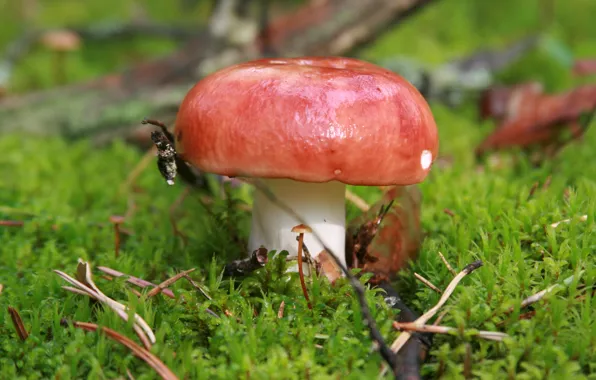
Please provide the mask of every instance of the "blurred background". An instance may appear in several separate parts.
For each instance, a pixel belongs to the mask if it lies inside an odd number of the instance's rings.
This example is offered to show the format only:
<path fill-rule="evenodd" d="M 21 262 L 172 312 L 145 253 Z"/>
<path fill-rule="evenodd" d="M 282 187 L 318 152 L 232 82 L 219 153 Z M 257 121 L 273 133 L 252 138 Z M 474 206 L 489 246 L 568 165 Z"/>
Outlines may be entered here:
<path fill-rule="evenodd" d="M 15 131 L 72 138 L 91 138 L 100 144 L 121 137 L 142 145 L 148 145 L 146 129 L 139 128 L 138 121 L 149 115 L 171 124 L 178 103 L 187 89 L 202 76 L 229 64 L 262 56 L 333 55 L 355 56 L 375 62 L 403 75 L 417 86 L 434 106 L 454 108 L 478 105 L 478 97 L 491 86 L 536 81 L 546 93 L 567 90 L 585 81 L 585 76 L 577 73 L 588 63 L 576 61 L 591 57 L 596 50 L 596 28 L 591 18 L 596 12 L 596 2 L 589 0 L 529 0 L 525 1 L 451 0 L 181 0 L 172 1 L 138 0 L 74 1 L 70 0 L 2 0 L 0 16 L 0 133 Z"/>

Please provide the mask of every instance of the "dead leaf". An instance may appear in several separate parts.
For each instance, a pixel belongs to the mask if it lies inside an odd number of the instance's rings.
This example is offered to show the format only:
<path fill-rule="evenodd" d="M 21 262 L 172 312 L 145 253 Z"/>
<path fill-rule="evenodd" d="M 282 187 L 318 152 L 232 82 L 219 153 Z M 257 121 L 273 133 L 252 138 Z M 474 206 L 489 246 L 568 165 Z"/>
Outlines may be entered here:
<path fill-rule="evenodd" d="M 574 139 L 580 138 L 585 131 L 585 126 L 579 125 L 581 116 L 596 109 L 596 85 L 585 85 L 559 94 L 544 94 L 541 86 L 534 81 L 509 88 L 495 88 L 487 91 L 482 97 L 479 104 L 481 117 L 495 119 L 498 123 L 496 128 L 476 149 L 476 154 L 480 156 L 488 151 L 518 147 L 526 149 L 535 146 L 541 147 L 546 153 L 554 153 L 565 143 L 560 140 L 561 132 L 566 129 L 571 133 Z"/>
<path fill-rule="evenodd" d="M 372 283 L 388 278 L 393 278 L 399 270 L 405 267 L 410 260 L 415 259 L 419 250 L 421 242 L 420 213 L 421 194 L 417 186 L 394 186 L 387 189 L 380 201 L 373 205 L 369 211 L 354 219 L 348 224 L 346 240 L 346 255 L 349 268 L 361 268 L 366 272 L 371 272 L 375 276 L 371 279 Z"/>

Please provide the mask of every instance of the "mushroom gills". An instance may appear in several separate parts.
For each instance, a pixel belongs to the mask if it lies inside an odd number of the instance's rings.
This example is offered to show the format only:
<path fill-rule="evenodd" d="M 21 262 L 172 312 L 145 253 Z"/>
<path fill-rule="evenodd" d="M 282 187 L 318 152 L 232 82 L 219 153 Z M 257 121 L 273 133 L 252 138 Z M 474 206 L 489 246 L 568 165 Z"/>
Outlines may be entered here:
<path fill-rule="evenodd" d="M 304 234 L 304 244 L 313 259 L 324 250 L 323 245 L 315 236 L 316 233 L 328 248 L 334 253 L 344 267 L 346 266 L 345 251 L 345 196 L 346 184 L 336 181 L 321 183 L 309 183 L 286 179 L 262 179 L 261 183 L 273 193 L 278 201 L 294 210 L 315 233 Z M 302 222 L 270 200 L 261 190 L 257 189 L 254 195 L 251 232 L 249 240 L 249 247 L 250 253 L 262 246 L 270 251 L 275 250 L 279 252 L 286 250 L 291 258 L 296 258 L 298 249 L 297 234 L 291 229 Z M 305 274 L 309 270 L 305 267 Z M 290 270 L 297 270 L 297 267 Z"/>

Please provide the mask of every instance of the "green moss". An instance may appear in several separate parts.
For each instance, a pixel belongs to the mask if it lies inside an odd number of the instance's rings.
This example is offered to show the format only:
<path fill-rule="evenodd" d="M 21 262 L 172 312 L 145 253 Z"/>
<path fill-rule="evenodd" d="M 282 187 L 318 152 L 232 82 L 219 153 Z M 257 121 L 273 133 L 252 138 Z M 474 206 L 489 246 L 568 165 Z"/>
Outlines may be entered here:
<path fill-rule="evenodd" d="M 60 318 L 99 323 L 136 339 L 133 330 L 113 313 L 61 288 L 65 283 L 51 270 L 59 269 L 73 274 L 77 257 L 158 283 L 182 269 L 197 268 L 192 277 L 204 285 L 212 299 L 207 299 L 182 280 L 171 287 L 181 298 L 136 298 L 123 281 L 108 281 L 95 272 L 96 282 L 105 293 L 134 307 L 155 329 L 158 343 L 152 349 L 177 375 L 194 379 L 265 378 L 375 378 L 382 359 L 374 352 L 351 288 L 343 281 L 333 288 L 321 279 L 309 286 L 315 310 L 309 312 L 295 275 L 283 274 L 283 261 L 273 260 L 266 268 L 235 284 L 219 277 L 223 264 L 237 257 L 240 249 L 230 236 L 229 222 L 240 229 L 240 238 L 246 238 L 250 214 L 240 211 L 229 212 L 225 202 L 217 201 L 210 214 L 195 195 L 188 196 L 176 213 L 179 228 L 188 238 L 187 242 L 172 233 L 168 209 L 184 190 L 181 186 L 166 187 L 153 165 L 141 174 L 134 190 L 122 186 L 143 154 L 121 142 L 96 150 L 88 141 L 66 142 L 58 138 L 40 139 L 13 134 L 0 137 L 0 219 L 25 220 L 25 227 L 0 227 L 0 283 L 5 286 L 0 298 L 0 378 L 117 378 L 130 369 L 137 379 L 157 378 L 153 371 L 124 348 L 103 336 L 60 326 Z M 437 257 L 440 250 L 457 269 L 479 258 L 486 264 L 463 281 L 449 301 L 442 325 L 471 329 L 503 331 L 511 336 L 503 343 L 478 340 L 468 334 L 438 335 L 423 372 L 429 377 L 462 378 L 468 343 L 472 354 L 472 373 L 479 378 L 590 378 L 596 370 L 596 310 L 590 290 L 596 282 L 593 254 L 596 248 L 596 165 L 592 165 L 596 131 L 593 124 L 583 141 L 568 146 L 557 158 L 536 169 L 515 153 L 501 153 L 502 167 L 487 164 L 478 169 L 471 149 L 494 127 L 490 122 L 478 123 L 472 103 L 456 111 L 433 103 L 433 111 L 440 129 L 441 155 L 451 160 L 451 166 L 434 168 L 427 181 L 420 185 L 424 197 L 421 221 L 427 236 L 419 258 L 397 283 L 406 301 L 421 313 L 435 304 L 440 296 L 413 279 L 414 270 L 442 288 L 453 278 Z M 498 4 L 484 1 L 444 1 L 402 24 L 361 53 L 369 60 L 407 53 L 436 64 L 489 44 L 499 45 L 543 25 L 534 9 L 539 1 L 517 2 L 510 0 Z M 596 10 L 590 0 L 558 1 L 556 18 L 546 33 L 576 56 L 586 56 L 594 46 L 594 28 L 588 14 Z M 500 77 L 507 82 L 538 78 L 557 89 L 575 85 L 564 59 L 546 48 L 522 60 Z M 534 306 L 536 314 L 529 320 L 520 319 L 520 300 L 574 275 L 576 279 Z M 394 313 L 384 306 L 381 296 L 370 290 L 366 295 L 383 334 L 390 339 L 395 336 L 390 323 Z M 109 216 L 134 210 L 123 227 L 134 233 L 125 238 L 119 258 L 115 257 Z M 19 310 L 31 337 L 25 342 L 19 342 L 6 309 L 9 305 Z M 88 60 L 81 61 L 82 76 L 111 69 L 120 52 L 93 67 Z M 67 22 L 88 22 L 76 9 L 56 11 Z M 379 197 L 377 190 L 358 186 L 352 189 L 372 203 Z M 551 185 L 528 196 L 534 182 L 544 183 L 550 175 Z M 40 58 L 39 72 L 48 75 L 48 60 Z M 245 191 L 234 190 L 237 199 L 251 199 Z M 549 224 L 568 218 L 572 220 L 553 229 Z M 286 306 L 282 319 L 276 317 L 282 300 Z M 96 45 L 87 53 L 95 56 L 103 50 Z M 214 310 L 222 318 L 213 318 L 204 309 Z M 174 19 L 174 11 L 164 12 L 164 19 Z M 359 212 L 349 203 L 349 216 Z M 114 7 L 113 18 L 124 10 Z M 456 215 L 452 217 L 442 211 L 447 208 Z"/>

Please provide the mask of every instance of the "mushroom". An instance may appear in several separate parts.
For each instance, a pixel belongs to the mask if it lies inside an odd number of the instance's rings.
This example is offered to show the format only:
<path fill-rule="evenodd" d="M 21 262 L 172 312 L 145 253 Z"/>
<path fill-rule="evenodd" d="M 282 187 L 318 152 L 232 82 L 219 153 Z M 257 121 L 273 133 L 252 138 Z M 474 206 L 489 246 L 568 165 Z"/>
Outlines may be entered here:
<path fill-rule="evenodd" d="M 76 33 L 69 30 L 52 30 L 43 34 L 40 39 L 41 44 L 48 49 L 54 52 L 54 71 L 58 82 L 61 83 L 65 81 L 65 72 L 64 68 L 65 64 L 65 55 L 69 52 L 79 50 L 81 45 L 81 37 Z"/>
<path fill-rule="evenodd" d="M 357 59 L 338 57 L 299 57 L 279 59 L 259 59 L 233 65 L 215 72 L 199 81 L 187 94 L 180 105 L 175 123 L 176 146 L 181 157 L 190 164 L 206 172 L 233 177 L 256 177 L 282 202 L 297 212 L 345 267 L 345 193 L 347 185 L 410 185 L 422 182 L 426 177 L 438 152 L 438 133 L 430 107 L 416 88 L 400 76 L 379 66 Z M 252 251 L 262 246 L 275 251 L 287 250 L 292 256 L 297 254 L 296 237 L 291 228 L 301 222 L 283 210 L 258 188 L 254 195 L 252 221 L 248 250 Z M 304 236 L 304 243 L 315 259 L 325 249 L 312 233 Z"/>

